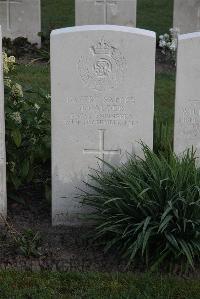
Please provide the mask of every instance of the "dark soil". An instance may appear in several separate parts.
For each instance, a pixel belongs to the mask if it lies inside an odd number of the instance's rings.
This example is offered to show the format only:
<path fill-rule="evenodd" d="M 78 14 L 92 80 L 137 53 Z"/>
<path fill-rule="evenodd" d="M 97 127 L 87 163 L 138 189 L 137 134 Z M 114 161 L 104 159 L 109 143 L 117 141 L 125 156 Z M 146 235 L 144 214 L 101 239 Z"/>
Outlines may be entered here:
<path fill-rule="evenodd" d="M 42 256 L 36 257 L 25 257 L 13 241 L 10 231 L 6 227 L 2 227 L 0 235 L 1 240 L 0 255 L 0 268 L 7 269 L 27 270 L 38 271 L 42 270 L 77 271 L 104 271 L 109 272 L 118 271 L 122 272 L 127 271 L 125 261 L 119 261 L 114 254 L 104 254 L 103 250 L 98 246 L 89 242 L 85 235 L 92 229 L 88 227 L 81 227 L 77 228 L 60 226 L 56 227 L 52 227 L 51 222 L 51 216 L 50 206 L 43 201 L 40 197 L 40 191 L 30 190 L 32 196 L 31 200 L 26 192 L 22 196 L 25 200 L 27 204 L 9 203 L 8 208 L 8 223 L 18 232 L 23 232 L 27 229 L 31 229 L 35 232 L 39 232 L 41 236 L 41 247 L 39 250 Z"/>
<path fill-rule="evenodd" d="M 174 73 L 176 69 L 176 67 L 174 63 L 172 62 L 166 61 L 164 55 L 162 54 L 160 49 L 158 48 L 157 47 L 156 54 L 156 73 Z"/>
<path fill-rule="evenodd" d="M 10 230 L 3 225 L 0 234 L 0 269 L 38 271 L 46 270 L 55 271 L 72 271 L 85 272 L 89 271 L 98 272 L 145 272 L 145 265 L 134 265 L 127 267 L 127 261 L 117 258 L 116 252 L 105 254 L 102 248 L 96 244 L 93 243 L 85 236 L 92 231 L 92 227 L 78 227 L 80 228 L 60 226 L 54 227 L 51 224 L 51 212 L 50 207 L 41 196 L 41 190 L 34 190 L 29 187 L 28 191 L 32 194 L 32 197 L 27 196 L 27 190 L 23 191 L 21 195 L 27 203 L 22 204 L 10 202 L 8 206 L 8 222 L 16 231 L 22 233 L 26 230 L 29 229 L 39 233 L 41 237 L 41 244 L 39 250 L 41 256 L 37 257 L 30 256 L 26 258 L 22 253 L 14 241 Z M 199 265 L 194 272 L 189 269 L 185 270 L 176 264 L 173 270 L 173 274 L 187 278 L 200 276 Z M 160 269 L 161 273 L 166 273 L 166 269 Z"/>

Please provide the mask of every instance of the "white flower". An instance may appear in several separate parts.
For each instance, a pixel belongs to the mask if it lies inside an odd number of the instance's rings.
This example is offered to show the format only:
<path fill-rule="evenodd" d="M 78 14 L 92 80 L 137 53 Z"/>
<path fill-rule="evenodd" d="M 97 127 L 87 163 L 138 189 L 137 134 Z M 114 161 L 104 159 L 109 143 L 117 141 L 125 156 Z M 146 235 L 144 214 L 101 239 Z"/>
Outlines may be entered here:
<path fill-rule="evenodd" d="M 49 94 L 47 94 L 46 97 L 47 100 L 51 100 L 51 95 Z"/>
<path fill-rule="evenodd" d="M 12 80 L 8 78 L 5 78 L 4 81 L 5 86 L 9 87 L 10 89 L 12 85 Z"/>
<path fill-rule="evenodd" d="M 22 86 L 19 84 L 17 83 L 13 85 L 11 91 L 11 95 L 15 98 L 19 97 L 23 97 L 23 93 Z"/>
<path fill-rule="evenodd" d="M 177 48 L 177 40 L 172 40 L 170 47 L 170 51 L 171 50 L 175 52 Z"/>
<path fill-rule="evenodd" d="M 5 74 L 6 74 L 10 73 L 8 72 L 14 69 L 15 61 L 15 57 L 13 56 L 8 57 L 6 53 L 4 51 L 3 54 L 3 70 Z"/>
<path fill-rule="evenodd" d="M 16 61 L 15 57 L 14 56 L 10 56 L 9 58 L 8 56 L 8 62 L 13 63 L 17 62 Z"/>
<path fill-rule="evenodd" d="M 171 42 L 167 42 L 166 46 L 169 48 L 170 48 L 171 44 Z"/>
<path fill-rule="evenodd" d="M 177 48 L 177 43 L 179 31 L 177 28 L 170 28 L 169 31 L 170 34 L 166 33 L 164 35 L 160 35 L 159 40 L 159 46 L 161 49 L 161 53 L 168 56 L 169 58 L 170 54 L 173 60 L 175 57 L 174 53 L 176 52 Z"/>
<path fill-rule="evenodd" d="M 166 42 L 163 40 L 162 39 L 159 43 L 159 46 L 163 48 L 164 47 L 166 46 Z"/>
<path fill-rule="evenodd" d="M 18 112 L 12 112 L 14 113 L 10 114 L 11 119 L 13 119 L 17 124 L 21 124 L 22 121 L 20 112 L 16 111 Z"/>
<path fill-rule="evenodd" d="M 34 106 L 37 111 L 41 108 L 40 107 L 36 102 Z"/>

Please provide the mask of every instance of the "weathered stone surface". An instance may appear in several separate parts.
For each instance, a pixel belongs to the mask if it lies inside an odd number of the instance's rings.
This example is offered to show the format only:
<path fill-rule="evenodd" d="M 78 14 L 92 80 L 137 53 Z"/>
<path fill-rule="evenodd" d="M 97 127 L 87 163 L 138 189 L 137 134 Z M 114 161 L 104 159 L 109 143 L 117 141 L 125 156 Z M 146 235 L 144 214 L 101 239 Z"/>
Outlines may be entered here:
<path fill-rule="evenodd" d="M 200 33 L 198 32 L 190 34 L 180 35 L 178 41 L 177 71 L 176 90 L 175 117 L 174 145 L 174 149 L 177 154 L 181 153 L 187 149 L 193 146 L 197 151 L 198 157 L 200 153 Z"/>
<path fill-rule="evenodd" d="M 51 37 L 51 72 L 52 94 L 52 202 L 53 224 L 77 225 L 83 223 L 80 219 L 80 213 L 86 212 L 74 196 L 79 193 L 76 188 L 84 188 L 83 180 L 87 180 L 89 168 L 103 167 L 101 162 L 96 159 L 98 157 L 114 164 L 126 161 L 127 157 L 127 152 L 141 154 L 140 139 L 152 148 L 153 140 L 154 90 L 155 70 L 155 47 L 156 41 L 154 32 L 128 27 L 105 25 L 84 26 L 62 29 L 53 31 Z"/>
<path fill-rule="evenodd" d="M 175 28 L 179 28 L 181 34 L 187 33 L 191 33 L 200 30 L 200 0 L 174 0 L 174 12 L 173 27 Z"/>
<path fill-rule="evenodd" d="M 8 216 L 7 215 L 7 203 L 6 182 L 6 162 L 5 143 L 5 130 L 4 109 L 4 101 L 3 80 L 3 67 L 2 48 L 2 44 L 1 25 L 0 28 L 0 215 L 4 217 Z M 2 222 L 2 220 L 0 217 L 0 222 Z"/>
<path fill-rule="evenodd" d="M 75 0 L 75 7 L 76 25 L 92 25 L 103 24 L 120 25 L 127 26 L 136 27 L 137 0 Z"/>
<path fill-rule="evenodd" d="M 7 37 L 13 39 L 20 37 L 26 37 L 32 43 L 37 43 L 40 47 L 41 39 L 38 35 L 39 32 L 41 32 L 41 19 L 40 4 L 40 0 L 0 0 L 0 23 L 2 27 L 2 31 L 3 37 Z"/>

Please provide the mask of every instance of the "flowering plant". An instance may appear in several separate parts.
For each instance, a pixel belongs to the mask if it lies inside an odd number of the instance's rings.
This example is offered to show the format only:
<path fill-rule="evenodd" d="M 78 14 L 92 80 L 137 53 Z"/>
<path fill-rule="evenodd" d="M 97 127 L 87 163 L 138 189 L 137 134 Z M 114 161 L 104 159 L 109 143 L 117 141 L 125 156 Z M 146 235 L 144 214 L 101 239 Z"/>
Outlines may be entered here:
<path fill-rule="evenodd" d="M 13 56 L 8 57 L 6 53 L 4 51 L 3 54 L 3 68 L 4 74 L 8 74 L 9 72 L 10 71 L 14 69 L 15 64 L 16 60 L 15 62 L 15 57 Z"/>
<path fill-rule="evenodd" d="M 169 34 L 167 33 L 164 34 L 159 36 L 159 47 L 162 49 L 161 52 L 165 57 L 167 61 L 172 61 L 174 64 L 176 59 L 177 41 L 179 30 L 176 28 L 172 28 L 170 29 L 169 30 Z"/>
<path fill-rule="evenodd" d="M 13 189 L 17 190 L 25 184 L 32 182 L 37 178 L 42 177 L 45 169 L 44 164 L 50 162 L 50 96 L 48 95 L 42 90 L 36 92 L 30 89 L 24 90 L 21 85 L 15 82 L 9 77 L 9 73 L 15 68 L 15 57 L 8 57 L 4 52 L 3 56 L 4 66 L 4 80 L 5 102 L 6 141 L 7 161 L 7 178 L 9 190 Z"/>

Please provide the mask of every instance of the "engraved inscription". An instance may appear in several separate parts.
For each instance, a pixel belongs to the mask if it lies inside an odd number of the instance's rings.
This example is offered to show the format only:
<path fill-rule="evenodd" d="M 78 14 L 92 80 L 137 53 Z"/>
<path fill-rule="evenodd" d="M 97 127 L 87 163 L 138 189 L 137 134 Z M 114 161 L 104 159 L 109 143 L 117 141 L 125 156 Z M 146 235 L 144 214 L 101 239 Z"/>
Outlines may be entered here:
<path fill-rule="evenodd" d="M 100 92 L 111 89 L 115 88 L 123 81 L 126 71 L 127 67 L 127 63 L 125 57 L 123 56 L 118 48 L 102 38 L 101 40 L 94 45 L 92 45 L 88 51 L 88 56 L 83 56 L 79 59 L 78 64 L 78 69 L 81 79 L 85 86 L 92 89 Z"/>
<path fill-rule="evenodd" d="M 99 129 L 99 145 L 98 149 L 84 149 L 83 152 L 85 154 L 91 154 L 96 155 L 103 161 L 100 161 L 101 166 L 103 169 L 104 164 L 103 162 L 105 154 L 106 155 L 121 155 L 121 149 L 113 150 L 106 150 L 104 147 L 105 135 L 104 137 L 105 130 L 101 129 Z"/>
<path fill-rule="evenodd" d="M 66 125 L 68 126 L 83 125 L 81 126 L 94 125 L 102 125 L 119 126 L 132 127 L 136 125 L 137 121 L 132 113 L 133 109 L 132 105 L 135 105 L 135 101 L 134 97 L 130 96 L 124 97 L 114 97 L 90 96 L 80 96 L 78 97 L 67 97 L 66 103 L 71 105 L 70 111 L 73 111 L 67 116 Z"/>
<path fill-rule="evenodd" d="M 184 107 L 178 120 L 182 127 L 182 129 L 181 131 L 183 135 L 187 135 L 191 137 L 192 136 L 196 136 L 200 135 L 200 101 L 190 101 L 191 103 Z"/>

